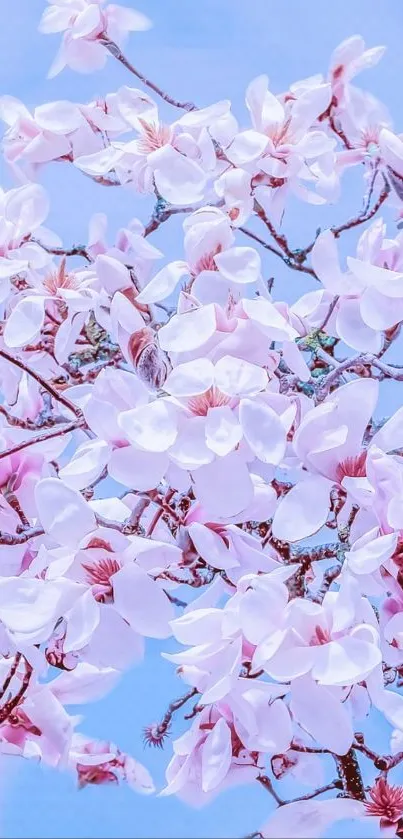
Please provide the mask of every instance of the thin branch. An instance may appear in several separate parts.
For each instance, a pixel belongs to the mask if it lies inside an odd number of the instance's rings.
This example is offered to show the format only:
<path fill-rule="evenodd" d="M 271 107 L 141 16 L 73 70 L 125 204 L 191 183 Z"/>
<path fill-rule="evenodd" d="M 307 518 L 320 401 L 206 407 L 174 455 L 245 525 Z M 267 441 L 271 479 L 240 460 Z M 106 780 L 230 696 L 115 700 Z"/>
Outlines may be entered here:
<path fill-rule="evenodd" d="M 172 97 L 133 66 L 123 53 L 119 47 L 114 41 L 107 39 L 102 39 L 101 42 L 110 53 L 115 58 L 128 70 L 146 86 L 163 99 L 167 103 L 179 109 L 189 112 L 198 110 L 197 106 L 191 102 L 181 102 Z"/>
<path fill-rule="evenodd" d="M 22 655 L 18 652 L 15 657 L 12 665 L 11 665 L 9 673 L 4 682 L 0 690 L 0 699 L 2 699 L 9 687 L 12 680 L 16 673 L 20 663 Z"/>
<path fill-rule="evenodd" d="M 155 723 L 145 727 L 144 732 L 144 741 L 145 745 L 154 746 L 158 748 L 162 748 L 165 740 L 169 735 L 170 730 L 174 713 L 180 709 L 192 698 L 199 694 L 198 688 L 193 688 L 184 695 L 170 704 L 166 712 L 160 723 Z"/>
<path fill-rule="evenodd" d="M 80 408 L 75 405 L 72 401 L 58 392 L 55 387 L 45 380 L 43 377 L 27 364 L 21 360 L 14 357 L 4 349 L 0 349 L 0 357 L 2 357 L 21 370 L 25 372 L 33 378 L 58 402 L 62 404 L 76 416 L 79 420 L 84 421 L 84 417 Z"/>
<path fill-rule="evenodd" d="M 355 751 L 352 747 L 344 756 L 333 755 L 337 768 L 339 777 L 342 783 L 343 790 L 351 797 L 357 800 L 365 801 L 366 797 L 361 772 L 356 755 Z"/>
<path fill-rule="evenodd" d="M 328 784 L 318 788 L 311 793 L 306 794 L 289 800 L 283 803 L 288 804 L 300 801 L 310 800 L 325 792 L 335 789 L 339 790 L 343 789 L 343 785 L 341 780 L 335 780 Z"/>
<path fill-rule="evenodd" d="M 25 673 L 23 677 L 21 686 L 17 693 L 0 709 L 0 724 L 3 724 L 22 701 L 28 688 L 33 671 L 32 667 L 26 659 L 24 659 L 25 669 Z"/>
<path fill-rule="evenodd" d="M 390 188 L 386 181 L 383 189 L 378 198 L 378 199 L 371 209 L 366 212 L 365 211 L 359 215 L 349 220 L 340 226 L 334 227 L 331 229 L 336 239 L 344 232 L 362 224 L 372 219 L 386 200 L 390 192 Z"/>
<path fill-rule="evenodd" d="M 361 355 L 357 355 L 338 363 L 335 359 L 337 366 L 321 380 L 320 385 L 316 393 L 316 401 L 320 402 L 324 400 L 330 391 L 332 385 L 336 384 L 341 375 L 350 368 L 355 366 L 357 363 L 361 362 L 363 357 Z"/>
<path fill-rule="evenodd" d="M 80 245 L 74 245 L 70 248 L 54 247 L 49 246 L 37 239 L 31 237 L 30 241 L 35 243 L 39 245 L 42 249 L 48 253 L 53 255 L 62 257 L 77 256 L 81 256 L 85 259 L 90 263 L 94 261 L 84 246 Z"/>
<path fill-rule="evenodd" d="M 4 533 L 0 531 L 0 545 L 5 545 L 9 546 L 23 544 L 29 541 L 29 540 L 38 536 L 44 535 L 44 531 L 42 527 L 37 526 L 28 529 L 20 533 L 12 534 Z"/>
<path fill-rule="evenodd" d="M 269 777 L 265 775 L 258 775 L 257 779 L 260 784 L 270 793 L 279 806 L 283 806 L 286 802 L 278 796 Z"/>
<path fill-rule="evenodd" d="M 144 230 L 144 238 L 148 236 L 155 231 L 173 215 L 191 213 L 195 211 L 195 207 L 165 207 L 159 211 L 158 206 L 158 202 L 149 221 Z"/>
<path fill-rule="evenodd" d="M 336 124 L 334 115 L 330 109 L 328 117 L 329 121 L 329 125 L 331 129 L 341 140 L 343 144 L 347 150 L 352 150 L 353 147 L 347 137 L 341 126 Z"/>
<path fill-rule="evenodd" d="M 259 203 L 255 199 L 254 206 L 255 212 L 264 224 L 281 251 L 271 248 L 272 252 L 279 256 L 288 267 L 299 272 L 306 273 L 318 279 L 313 268 L 304 264 L 305 260 L 303 252 L 291 250 L 286 237 L 278 232 L 272 223 L 267 217 L 265 212 Z M 257 240 L 255 236 L 251 237 Z M 241 228 L 245 232 L 245 228 Z"/>
<path fill-rule="evenodd" d="M 47 430 L 35 436 L 28 440 L 22 441 L 15 445 L 0 453 L 0 460 L 18 452 L 33 445 L 41 443 L 51 439 L 59 437 L 86 425 L 85 420 L 83 419 L 77 419 L 72 421 L 61 428 Z"/>
<path fill-rule="evenodd" d="M 341 566 L 332 566 L 324 572 L 323 579 L 322 583 L 318 591 L 312 596 L 312 600 L 317 603 L 322 604 L 324 598 L 326 594 L 329 590 L 332 584 L 337 578 L 341 572 Z"/>
<path fill-rule="evenodd" d="M 241 226 L 237 229 L 239 230 L 253 240 L 259 244 L 265 249 L 269 251 L 284 261 L 284 255 L 279 251 L 256 234 L 243 226 Z"/>

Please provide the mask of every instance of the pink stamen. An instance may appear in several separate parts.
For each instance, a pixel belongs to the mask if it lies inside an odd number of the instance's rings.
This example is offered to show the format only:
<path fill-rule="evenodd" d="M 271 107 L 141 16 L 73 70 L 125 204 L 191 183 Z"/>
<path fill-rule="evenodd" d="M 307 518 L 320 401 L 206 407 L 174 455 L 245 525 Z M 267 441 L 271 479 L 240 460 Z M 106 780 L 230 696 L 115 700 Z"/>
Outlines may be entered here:
<path fill-rule="evenodd" d="M 230 404 L 231 400 L 231 397 L 223 393 L 217 388 L 217 387 L 213 386 L 204 393 L 189 399 L 187 405 L 192 414 L 196 416 L 206 416 L 210 408 L 221 407 Z"/>
<path fill-rule="evenodd" d="M 376 816 L 393 823 L 397 822 L 403 815 L 403 786 L 390 786 L 384 778 L 379 778 L 369 792 L 372 802 L 365 802 L 365 807 L 367 815 Z"/>

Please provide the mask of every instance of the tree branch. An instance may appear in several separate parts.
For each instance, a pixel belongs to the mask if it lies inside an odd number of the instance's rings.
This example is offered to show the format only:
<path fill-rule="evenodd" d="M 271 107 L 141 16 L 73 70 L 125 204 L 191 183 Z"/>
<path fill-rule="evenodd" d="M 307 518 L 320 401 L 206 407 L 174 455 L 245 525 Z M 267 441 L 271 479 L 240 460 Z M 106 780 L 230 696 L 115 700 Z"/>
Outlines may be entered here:
<path fill-rule="evenodd" d="M 172 97 L 133 66 L 123 53 L 119 47 L 114 41 L 107 39 L 102 39 L 101 42 L 110 53 L 115 58 L 131 73 L 139 79 L 144 85 L 150 89 L 166 102 L 175 107 L 189 112 L 198 110 L 197 106 L 191 102 L 181 102 Z"/>
<path fill-rule="evenodd" d="M 58 392 L 55 387 L 45 380 L 43 377 L 27 364 L 21 360 L 14 357 L 4 349 L 0 349 L 0 356 L 32 377 L 58 402 L 62 404 L 76 416 L 80 421 L 85 422 L 83 413 L 80 408 L 75 405 L 72 401 Z"/>
<path fill-rule="evenodd" d="M 86 425 L 84 418 L 72 421 L 61 428 L 47 430 L 35 436 L 30 439 L 17 444 L 0 453 L 0 460 L 25 449 L 33 445 L 44 442 L 48 440 L 62 436 Z"/>
<path fill-rule="evenodd" d="M 365 790 L 360 769 L 355 751 L 352 747 L 344 756 L 333 755 L 337 768 L 339 777 L 342 783 L 343 790 L 351 797 L 355 799 L 364 801 L 366 799 Z"/>

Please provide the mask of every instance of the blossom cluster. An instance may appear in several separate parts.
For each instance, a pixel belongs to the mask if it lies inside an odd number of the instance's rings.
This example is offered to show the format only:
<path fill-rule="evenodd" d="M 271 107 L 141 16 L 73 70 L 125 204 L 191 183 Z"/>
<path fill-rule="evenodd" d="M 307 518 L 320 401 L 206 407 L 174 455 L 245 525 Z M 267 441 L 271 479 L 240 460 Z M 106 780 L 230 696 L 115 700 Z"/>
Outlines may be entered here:
<path fill-rule="evenodd" d="M 287 92 L 274 94 L 265 75 L 251 81 L 244 97 L 251 121 L 240 125 L 227 100 L 201 107 L 174 99 L 133 66 L 122 51 L 125 35 L 151 26 L 143 14 L 98 0 L 50 0 L 39 27 L 43 33 L 62 33 L 62 44 L 50 72 L 98 70 L 108 59 L 119 61 L 143 86 L 122 88 L 90 103 L 52 102 L 30 110 L 13 96 L 0 97 L 4 158 L 17 184 L 0 195 L 0 435 L 0 753 L 38 760 L 75 773 L 79 785 L 126 782 L 142 794 L 155 791 L 147 768 L 108 741 L 96 742 L 77 730 L 82 722 L 65 708 L 101 699 L 147 651 L 147 639 L 177 639 L 176 652 L 165 652 L 188 691 L 144 730 L 145 743 L 163 748 L 178 711 L 193 702 L 186 730 L 174 740 L 162 795 L 173 795 L 198 807 L 229 786 L 259 782 L 278 805 L 257 836 L 322 836 L 333 821 L 353 818 L 376 822 L 385 835 L 403 835 L 403 788 L 395 785 L 403 755 L 403 506 L 403 407 L 381 420 L 379 408 L 383 381 L 403 382 L 403 368 L 393 360 L 403 319 L 403 233 L 389 231 L 403 215 L 403 136 L 397 135 L 384 105 L 351 81 L 382 58 L 383 47 L 367 48 L 358 35 L 336 47 L 327 72 L 292 84 Z M 97 183 L 156 196 L 151 220 L 130 219 L 112 241 L 104 214 L 91 216 L 85 244 L 68 246 L 46 225 L 50 202 L 40 179 L 43 167 L 55 163 L 75 167 Z M 357 166 L 363 178 L 363 208 L 343 224 L 319 231 L 307 247 L 292 249 L 283 231 L 289 197 L 317 206 L 337 202 L 349 168 Z M 171 263 L 149 239 L 174 215 L 183 216 L 183 246 Z M 303 293 L 290 305 L 266 277 L 268 258 L 299 274 Z M 390 739 L 382 756 L 374 751 L 361 732 L 378 713 L 388 722 Z M 340 242 L 344 232 L 357 230 L 356 249 L 343 266 Z M 309 791 L 291 800 L 284 799 L 282 781 L 290 778 Z M 169 125 L 159 118 L 159 99 L 176 109 Z"/>

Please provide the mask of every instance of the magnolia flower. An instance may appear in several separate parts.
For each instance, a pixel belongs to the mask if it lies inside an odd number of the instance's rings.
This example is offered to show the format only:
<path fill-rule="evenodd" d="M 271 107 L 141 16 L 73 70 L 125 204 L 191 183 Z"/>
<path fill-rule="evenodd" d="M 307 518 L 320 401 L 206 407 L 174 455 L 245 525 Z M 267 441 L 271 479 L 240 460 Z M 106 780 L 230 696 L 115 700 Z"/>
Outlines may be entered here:
<path fill-rule="evenodd" d="M 161 794 L 166 796 L 175 793 L 186 802 L 199 806 L 209 800 L 222 789 L 254 780 L 260 772 L 258 752 L 249 752 L 238 735 L 230 714 L 221 715 L 218 711 L 212 713 L 205 709 L 193 725 L 191 729 L 174 743 L 174 756 L 166 770 L 167 785 Z"/>
<path fill-rule="evenodd" d="M 338 106 L 342 105 L 347 106 L 350 104 L 350 88 L 349 84 L 352 78 L 362 71 L 376 65 L 382 57 L 385 51 L 385 47 L 381 46 L 368 49 L 365 48 L 365 41 L 361 36 L 357 35 L 349 38 L 342 42 L 334 51 L 331 57 L 329 71 L 329 78 L 332 88 L 332 92 Z"/>
<path fill-rule="evenodd" d="M 163 388 L 171 395 L 122 413 L 119 418 L 120 427 L 135 447 L 145 452 L 166 457 L 178 467 L 189 471 L 195 487 L 196 496 L 204 506 L 221 514 L 231 516 L 242 510 L 252 499 L 253 491 L 247 463 L 255 459 L 273 466 L 280 464 L 285 452 L 287 434 L 294 418 L 295 406 L 270 403 L 270 396 L 263 393 L 267 380 L 266 374 L 256 365 L 228 356 L 220 359 L 215 366 L 206 358 L 176 366 L 168 376 Z"/>
<path fill-rule="evenodd" d="M 101 151 L 78 157 L 74 162 L 78 168 L 95 178 L 102 177 L 113 171 L 122 184 L 133 183 L 140 192 L 154 192 L 156 187 L 160 196 L 167 202 L 181 206 L 200 202 L 204 196 L 208 180 L 215 172 L 217 165 L 215 146 L 208 130 L 222 115 L 228 112 L 230 104 L 227 100 L 197 111 L 187 114 L 171 125 L 160 124 L 157 109 L 153 102 L 138 91 L 132 91 L 140 97 L 141 108 L 147 111 L 140 116 L 132 112 L 131 118 L 133 126 L 138 132 L 138 138 L 125 143 L 113 142 Z M 127 105 L 122 112 L 127 116 Z"/>
<path fill-rule="evenodd" d="M 50 4 L 43 14 L 39 27 L 40 31 L 46 34 L 64 32 L 62 44 L 49 72 L 49 78 L 56 76 L 66 65 L 79 72 L 90 72 L 103 67 L 106 62 L 107 55 L 103 42 L 111 41 L 121 45 L 129 31 L 143 31 L 150 28 L 151 22 L 146 16 L 135 10 L 111 4 L 104 6 L 104 0 L 47 0 Z"/>
<path fill-rule="evenodd" d="M 42 224 L 48 215 L 49 207 L 48 196 L 43 188 L 35 184 L 29 184 L 19 188 L 0 193 L 0 217 L 1 221 L 0 244 L 0 291 L 2 303 L 6 300 L 10 292 L 10 278 L 27 271 L 31 268 L 42 268 L 50 262 L 50 257 L 38 244 L 29 241 L 33 234 L 42 237 Z"/>
<path fill-rule="evenodd" d="M 21 101 L 13 97 L 4 95 L 0 99 L 0 116 L 8 127 L 3 140 L 4 146 L 5 158 L 19 178 L 24 178 L 24 174 L 35 175 L 41 166 L 52 161 L 71 161 L 80 154 L 98 151 L 103 147 L 103 136 L 104 132 L 113 137 L 130 129 L 116 107 L 117 94 L 107 95 L 106 100 L 97 100 L 86 105 L 78 105 L 65 101 L 58 101 L 36 107 L 32 115 Z"/>
<path fill-rule="evenodd" d="M 313 249 L 312 258 L 316 273 L 327 290 L 340 297 L 328 327 L 333 333 L 338 335 L 346 344 L 359 351 L 378 353 L 382 346 L 382 331 L 389 329 L 398 323 L 403 312 L 403 275 L 399 269 L 401 265 L 401 246 L 399 236 L 396 242 L 385 238 L 385 227 L 379 218 L 360 238 L 357 250 L 357 257 L 348 257 L 347 262 L 349 271 L 344 275 L 339 266 L 336 242 L 331 231 L 326 231 L 319 236 Z"/>
<path fill-rule="evenodd" d="M 184 242 L 186 262 L 174 262 L 162 269 L 148 284 L 138 297 L 138 302 L 151 303 L 163 300 L 174 292 L 178 284 L 185 275 L 190 277 L 187 288 L 201 303 L 220 302 L 226 303 L 230 294 L 235 298 L 242 293 L 244 285 L 256 284 L 263 285 L 261 278 L 261 264 L 259 255 L 254 249 L 247 247 L 231 247 L 234 241 L 234 236 L 227 216 L 217 208 L 198 210 L 184 222 L 185 237 Z"/>

